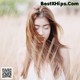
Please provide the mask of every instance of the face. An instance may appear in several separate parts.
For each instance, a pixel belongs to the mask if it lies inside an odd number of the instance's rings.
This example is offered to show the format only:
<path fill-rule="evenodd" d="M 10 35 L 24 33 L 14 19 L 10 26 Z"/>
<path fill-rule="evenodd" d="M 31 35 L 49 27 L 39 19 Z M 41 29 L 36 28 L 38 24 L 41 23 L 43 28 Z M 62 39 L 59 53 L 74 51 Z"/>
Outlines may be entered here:
<path fill-rule="evenodd" d="M 40 36 L 41 35 L 43 37 L 44 37 L 45 42 L 48 38 L 50 34 L 50 30 L 51 30 L 49 22 L 45 17 L 39 17 L 37 18 L 36 18 L 34 22 L 36 30 Z"/>

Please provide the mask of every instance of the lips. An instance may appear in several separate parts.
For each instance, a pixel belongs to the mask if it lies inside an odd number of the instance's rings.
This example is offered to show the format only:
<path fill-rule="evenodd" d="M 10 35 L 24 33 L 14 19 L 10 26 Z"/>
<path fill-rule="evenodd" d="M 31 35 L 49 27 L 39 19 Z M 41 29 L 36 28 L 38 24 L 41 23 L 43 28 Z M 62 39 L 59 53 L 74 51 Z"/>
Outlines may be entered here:
<path fill-rule="evenodd" d="M 41 36 L 38 36 L 39 41 L 43 43 L 45 40 L 45 38 Z"/>

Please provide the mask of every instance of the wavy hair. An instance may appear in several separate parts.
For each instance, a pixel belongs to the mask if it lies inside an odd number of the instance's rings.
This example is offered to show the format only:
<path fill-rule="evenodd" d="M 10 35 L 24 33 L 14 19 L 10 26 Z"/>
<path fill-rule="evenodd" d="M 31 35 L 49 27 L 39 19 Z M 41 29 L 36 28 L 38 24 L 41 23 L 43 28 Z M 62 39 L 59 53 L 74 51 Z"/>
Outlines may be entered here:
<path fill-rule="evenodd" d="M 38 6 L 33 8 L 32 8 L 30 12 L 29 13 L 27 21 L 26 30 L 26 45 L 27 51 L 25 60 L 23 66 L 24 66 L 23 68 L 23 72 L 22 70 L 21 77 L 22 75 L 24 79 L 25 78 L 27 77 L 29 67 L 32 60 L 34 61 L 34 65 L 36 72 L 39 78 L 40 76 L 40 72 L 41 66 L 43 66 L 45 62 L 48 62 L 49 63 L 52 70 L 54 76 L 58 75 L 58 74 L 60 71 L 60 67 L 64 66 L 63 65 L 63 59 L 61 55 L 60 54 L 60 48 L 65 47 L 64 45 L 60 43 L 58 36 L 58 31 L 60 31 L 61 33 L 62 29 L 59 24 L 55 21 L 54 16 L 50 9 L 48 7 L 44 6 Z M 43 37 L 37 33 L 35 27 L 34 22 L 37 17 L 39 17 L 40 16 L 45 17 L 49 22 L 51 30 L 50 33 L 49 38 L 44 42 L 46 43 L 42 43 Z"/>

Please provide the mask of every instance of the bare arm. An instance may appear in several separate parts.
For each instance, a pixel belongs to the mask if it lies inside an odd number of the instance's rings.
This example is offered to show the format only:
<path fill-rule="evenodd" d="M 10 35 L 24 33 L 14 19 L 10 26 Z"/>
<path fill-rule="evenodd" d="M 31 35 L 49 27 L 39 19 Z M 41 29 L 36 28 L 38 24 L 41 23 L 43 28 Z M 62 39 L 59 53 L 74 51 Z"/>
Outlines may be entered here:
<path fill-rule="evenodd" d="M 25 59 L 25 57 L 26 49 L 24 48 L 22 48 L 18 51 L 17 56 L 17 62 L 18 74 L 18 80 L 24 80 L 21 76 L 21 75 L 23 68 L 23 63 Z"/>
<path fill-rule="evenodd" d="M 69 80 L 70 76 L 70 57 L 69 50 L 66 48 L 62 48 L 61 50 L 60 48 L 60 53 L 63 58 L 63 69 L 65 74 L 66 80 Z"/>

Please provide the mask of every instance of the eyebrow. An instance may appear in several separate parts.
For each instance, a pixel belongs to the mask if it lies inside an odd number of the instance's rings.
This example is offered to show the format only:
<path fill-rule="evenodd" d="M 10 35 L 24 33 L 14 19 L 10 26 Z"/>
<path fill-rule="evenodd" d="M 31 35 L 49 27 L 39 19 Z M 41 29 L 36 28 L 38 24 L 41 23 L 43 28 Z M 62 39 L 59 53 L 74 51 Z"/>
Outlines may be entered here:
<path fill-rule="evenodd" d="M 48 24 L 44 24 L 46 25 L 42 25 L 45 26 L 50 25 Z"/>
<path fill-rule="evenodd" d="M 35 26 L 39 26 L 41 25 L 35 24 Z M 48 24 L 44 24 L 46 25 L 42 25 L 45 26 L 50 25 Z"/>

